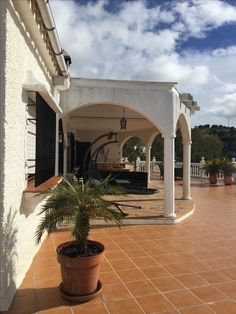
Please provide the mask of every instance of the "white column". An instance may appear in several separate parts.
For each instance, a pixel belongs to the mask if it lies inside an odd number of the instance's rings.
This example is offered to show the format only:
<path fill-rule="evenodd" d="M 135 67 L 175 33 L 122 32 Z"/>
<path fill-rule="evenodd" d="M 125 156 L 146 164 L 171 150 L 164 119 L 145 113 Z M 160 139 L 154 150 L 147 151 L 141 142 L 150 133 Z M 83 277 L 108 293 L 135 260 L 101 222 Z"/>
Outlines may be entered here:
<path fill-rule="evenodd" d="M 190 192 L 190 187 L 191 173 L 190 169 L 191 165 L 191 142 L 184 142 L 183 145 L 183 199 L 188 200 L 186 199 L 191 199 Z"/>
<path fill-rule="evenodd" d="M 64 133 L 64 138 L 63 153 L 63 176 L 66 176 L 67 174 L 67 152 L 68 138 L 67 133 Z"/>
<path fill-rule="evenodd" d="M 56 113 L 56 122 L 55 139 L 55 165 L 54 172 L 55 176 L 58 176 L 58 172 L 59 154 L 59 115 L 60 114 Z M 53 93 L 54 97 L 57 103 L 58 105 L 60 101 L 60 91 L 55 87 L 54 86 Z"/>
<path fill-rule="evenodd" d="M 148 179 L 148 184 L 150 181 L 150 165 L 151 151 L 151 147 L 152 146 L 148 145 L 146 147 L 146 168 Z"/>
<path fill-rule="evenodd" d="M 55 141 L 55 176 L 58 176 L 58 172 L 59 156 L 59 116 L 60 115 L 56 114 L 56 129 L 55 134 L 56 132 Z"/>
<path fill-rule="evenodd" d="M 175 193 L 174 172 L 174 136 L 166 136 L 168 137 L 164 137 L 164 214 L 162 214 L 166 217 L 176 217 L 175 212 Z"/>
<path fill-rule="evenodd" d="M 141 162 L 140 157 L 137 157 L 135 164 L 135 171 L 141 171 L 140 162 L 140 160 Z"/>

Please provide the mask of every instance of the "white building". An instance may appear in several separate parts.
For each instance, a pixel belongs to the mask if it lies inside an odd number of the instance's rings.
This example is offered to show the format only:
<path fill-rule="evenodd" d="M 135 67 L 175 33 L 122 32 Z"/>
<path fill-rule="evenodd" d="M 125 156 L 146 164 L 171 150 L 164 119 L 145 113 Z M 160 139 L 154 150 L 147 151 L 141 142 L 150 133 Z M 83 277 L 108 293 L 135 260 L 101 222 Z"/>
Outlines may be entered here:
<path fill-rule="evenodd" d="M 0 0 L 0 173 L 0 223 L 0 310 L 8 309 L 16 291 L 23 279 L 38 248 L 35 244 L 34 233 L 40 218 L 37 215 L 42 199 L 32 198 L 31 194 L 38 190 L 32 185 L 39 186 L 62 170 L 65 174 L 74 163 L 70 149 L 76 149 L 77 155 L 84 154 L 83 143 L 91 143 L 100 135 L 112 131 L 117 133 L 116 142 L 110 146 L 109 162 L 119 162 L 124 144 L 131 136 L 138 136 L 146 146 L 147 176 L 149 180 L 150 150 L 153 141 L 157 134 L 161 133 L 164 139 L 164 171 L 165 205 L 164 216 L 175 217 L 174 196 L 174 143 L 176 131 L 179 127 L 183 138 L 184 160 L 184 174 L 183 199 L 190 199 L 190 157 L 191 135 L 190 118 L 192 113 L 198 109 L 190 94 L 179 94 L 173 82 L 145 82 L 101 80 L 77 78 L 70 78 L 68 70 L 69 56 L 64 56 L 61 48 L 49 5 L 43 0 Z M 126 129 L 120 129 L 120 120 L 123 116 L 127 121 Z"/>

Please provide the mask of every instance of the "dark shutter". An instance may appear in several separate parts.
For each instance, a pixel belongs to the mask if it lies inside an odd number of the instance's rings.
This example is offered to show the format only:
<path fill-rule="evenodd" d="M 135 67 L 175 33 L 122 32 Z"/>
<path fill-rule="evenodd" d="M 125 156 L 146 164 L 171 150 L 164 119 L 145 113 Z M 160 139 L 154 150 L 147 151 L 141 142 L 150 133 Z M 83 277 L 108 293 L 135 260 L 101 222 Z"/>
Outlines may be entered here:
<path fill-rule="evenodd" d="M 63 173 L 64 154 L 64 143 L 63 128 L 62 121 L 60 118 L 59 123 L 59 166 L 58 164 L 59 170 L 59 174 L 62 175 Z"/>
<path fill-rule="evenodd" d="M 75 148 L 75 167 L 78 167 L 79 165 L 79 143 L 76 139 Z"/>
<path fill-rule="evenodd" d="M 71 132 L 70 134 L 69 141 L 70 141 L 69 145 L 70 149 L 70 158 L 69 171 L 73 171 L 75 166 L 75 141 L 74 136 Z"/>
<path fill-rule="evenodd" d="M 41 96 L 40 94 L 36 93 L 36 169 L 35 186 L 39 185 L 50 178 L 50 177 L 54 176 L 55 168 L 55 143 L 56 121 L 56 114 L 49 106 Z"/>

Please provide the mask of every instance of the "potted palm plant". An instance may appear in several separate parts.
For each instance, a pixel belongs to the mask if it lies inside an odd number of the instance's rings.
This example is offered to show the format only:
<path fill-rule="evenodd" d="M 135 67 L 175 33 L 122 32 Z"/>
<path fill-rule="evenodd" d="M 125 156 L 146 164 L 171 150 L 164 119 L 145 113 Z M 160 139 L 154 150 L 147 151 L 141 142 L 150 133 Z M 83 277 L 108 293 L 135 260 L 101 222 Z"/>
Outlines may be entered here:
<path fill-rule="evenodd" d="M 233 173 L 234 171 L 235 173 L 236 169 L 231 161 L 227 160 L 228 159 L 223 159 L 221 163 L 221 170 L 224 175 L 224 181 L 225 185 L 232 185 L 233 181 Z"/>
<path fill-rule="evenodd" d="M 209 183 L 212 184 L 217 184 L 217 178 L 220 171 L 221 163 L 222 162 L 218 159 L 211 159 L 213 160 L 209 160 L 204 164 L 203 168 L 208 175 Z"/>
<path fill-rule="evenodd" d="M 104 258 L 104 245 L 95 241 L 89 240 L 90 222 L 90 218 L 100 217 L 107 221 L 112 221 L 120 225 L 122 215 L 117 210 L 115 204 L 108 201 L 103 198 L 105 193 L 121 193 L 107 188 L 108 179 L 106 179 L 95 188 L 88 183 L 79 182 L 73 177 L 69 178 L 62 178 L 62 182 L 55 187 L 45 192 L 48 198 L 40 213 L 44 214 L 38 226 L 35 234 L 37 243 L 39 243 L 45 231 L 49 234 L 55 230 L 60 223 L 67 223 L 71 229 L 70 229 L 72 240 L 58 246 L 56 250 L 57 254 L 57 259 L 61 267 L 62 282 L 60 286 L 60 291 L 63 297 L 67 299 L 80 302 L 89 300 L 95 296 L 101 291 L 102 285 L 98 278 L 99 276 L 100 264 Z"/>

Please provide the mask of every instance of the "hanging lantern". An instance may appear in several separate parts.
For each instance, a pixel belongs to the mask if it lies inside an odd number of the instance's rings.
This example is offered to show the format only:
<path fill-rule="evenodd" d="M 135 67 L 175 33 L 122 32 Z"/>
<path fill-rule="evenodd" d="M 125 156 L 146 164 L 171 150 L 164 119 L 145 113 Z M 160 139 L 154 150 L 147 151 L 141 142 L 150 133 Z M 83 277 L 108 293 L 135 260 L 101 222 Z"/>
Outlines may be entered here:
<path fill-rule="evenodd" d="M 123 109 L 123 115 L 121 119 L 120 120 L 120 129 L 122 130 L 126 130 L 127 123 L 127 119 L 125 117 L 125 109 Z"/>

